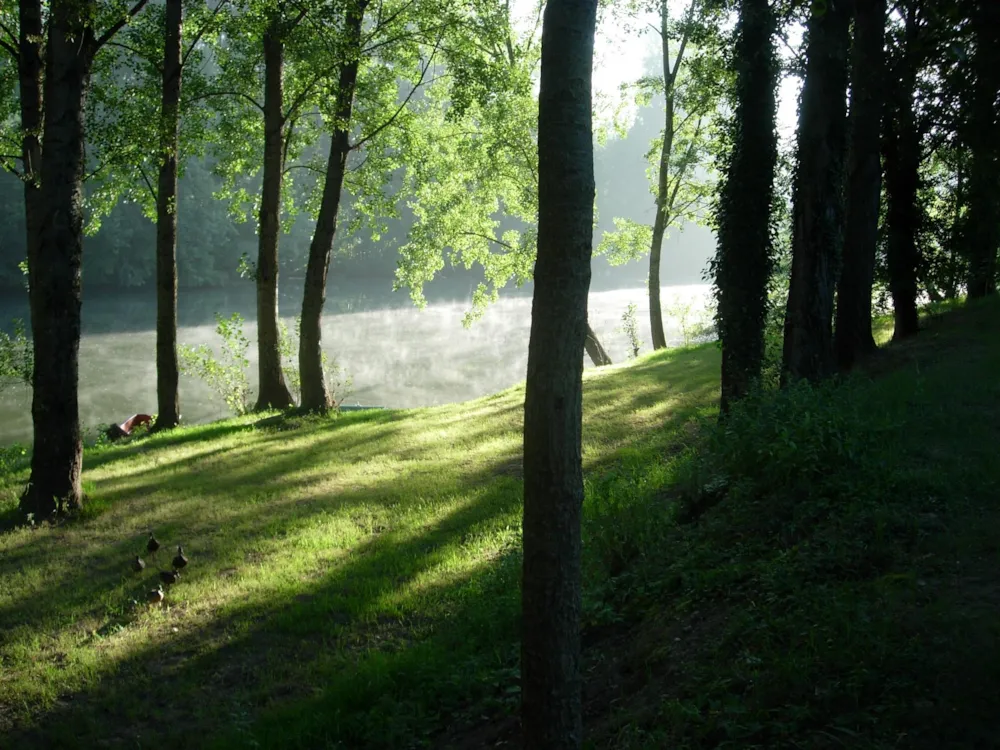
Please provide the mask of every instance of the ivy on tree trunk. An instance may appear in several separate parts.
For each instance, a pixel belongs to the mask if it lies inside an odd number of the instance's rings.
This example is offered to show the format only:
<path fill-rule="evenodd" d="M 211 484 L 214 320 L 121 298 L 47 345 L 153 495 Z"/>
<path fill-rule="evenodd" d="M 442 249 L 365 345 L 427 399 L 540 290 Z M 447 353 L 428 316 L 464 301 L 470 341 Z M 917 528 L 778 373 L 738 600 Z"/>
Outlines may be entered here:
<path fill-rule="evenodd" d="M 835 335 L 835 347 L 838 365 L 845 371 L 876 349 L 872 328 L 872 290 L 877 241 L 881 188 L 880 134 L 884 99 L 884 52 L 886 17 L 886 0 L 858 0 L 854 25 L 854 36 L 851 59 L 850 130 L 847 174 L 846 211 L 842 267 L 838 288 Z"/>
<path fill-rule="evenodd" d="M 1000 165 L 1000 116 L 997 111 L 997 98 L 1000 93 L 1000 6 L 990 0 L 980 0 L 973 11 L 972 24 L 976 42 L 973 64 L 975 77 L 968 139 L 972 158 L 969 178 L 970 190 L 967 239 L 970 262 L 967 288 L 970 299 L 995 294 L 997 290 L 997 255 L 1000 242 L 1000 183 L 997 176 Z"/>
<path fill-rule="evenodd" d="M 894 341 L 911 336 L 919 331 L 916 299 L 919 252 L 916 244 L 921 215 L 917 203 L 917 195 L 920 184 L 920 141 L 913 109 L 913 100 L 919 64 L 915 48 L 919 31 L 916 14 L 917 4 L 912 1 L 907 8 L 901 48 L 892 68 L 893 91 L 884 120 L 883 149 L 887 198 L 887 242 L 886 259 L 894 317 Z"/>
<path fill-rule="evenodd" d="M 773 264 L 770 220 L 774 191 L 774 176 L 777 159 L 777 138 L 775 126 L 778 66 L 773 39 L 776 21 L 768 0 L 741 0 L 733 60 L 736 73 L 733 96 L 735 111 L 730 123 L 730 149 L 722 166 L 716 211 L 718 238 L 717 253 L 711 264 L 718 306 L 716 320 L 722 347 L 722 412 L 726 413 L 733 402 L 743 397 L 761 374 L 764 355 L 764 331 L 768 306 L 768 284 Z"/>
<path fill-rule="evenodd" d="M 844 159 L 846 144 L 846 102 L 850 15 L 845 2 L 814 4 L 809 22 L 805 77 L 802 91 L 797 140 L 798 160 L 793 191 L 792 269 L 785 319 L 782 382 L 801 378 L 817 381 L 834 373 L 832 324 L 834 294 L 842 244 Z"/>

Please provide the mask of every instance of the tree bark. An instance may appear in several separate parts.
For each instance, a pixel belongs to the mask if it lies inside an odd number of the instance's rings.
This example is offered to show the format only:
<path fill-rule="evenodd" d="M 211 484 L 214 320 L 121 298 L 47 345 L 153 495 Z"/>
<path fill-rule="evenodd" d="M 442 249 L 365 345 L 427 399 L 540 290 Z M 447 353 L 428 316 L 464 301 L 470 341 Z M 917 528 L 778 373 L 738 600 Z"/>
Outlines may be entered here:
<path fill-rule="evenodd" d="M 347 158 L 350 151 L 349 135 L 361 50 L 361 29 L 368 0 L 358 0 L 347 12 L 344 36 L 344 56 L 339 68 L 335 122 L 320 209 L 308 257 L 302 308 L 299 354 L 301 386 L 301 405 L 304 410 L 322 412 L 328 410 L 333 404 L 327 388 L 322 366 L 321 329 L 322 312 L 325 302 L 327 274 L 337 227 L 340 200 L 346 169 Z"/>
<path fill-rule="evenodd" d="M 656 210 L 652 232 L 648 281 L 648 289 L 650 304 L 650 319 L 652 344 L 654 351 L 667 347 L 662 317 L 660 290 L 662 244 L 668 222 L 668 186 L 670 162 L 674 132 L 674 99 L 669 47 L 669 9 L 667 0 L 660 0 L 660 30 L 665 103 L 664 108 L 665 123 L 659 159 Z"/>
<path fill-rule="evenodd" d="M 42 9 L 40 0 L 19 0 L 19 39 L 18 62 L 20 109 L 21 117 L 22 176 L 25 206 L 29 299 L 29 303 L 32 314 L 32 336 L 37 335 L 34 329 L 35 285 L 34 276 L 44 212 L 44 202 L 41 186 L 41 135 L 43 124 L 43 65 L 41 40 L 43 36 Z"/>
<path fill-rule="evenodd" d="M 1000 181 L 996 178 L 999 165 L 997 141 L 1000 137 L 996 100 L 1000 89 L 1000 6 L 989 0 L 980 0 L 974 9 L 972 21 L 976 44 L 973 62 L 975 81 L 968 139 L 971 155 L 969 180 L 968 253 L 970 261 L 967 285 L 968 298 L 977 298 L 997 294 L 997 254 L 1000 243 Z"/>
<path fill-rule="evenodd" d="M 846 99 L 850 16 L 845 2 L 827 3 L 824 13 L 814 12 L 809 20 L 806 71 L 801 100 L 798 133 L 798 162 L 793 195 L 792 271 L 785 320 L 782 385 L 793 379 L 821 380 L 834 372 L 832 324 L 834 292 L 842 242 L 844 157 L 846 145 Z"/>
<path fill-rule="evenodd" d="M 764 332 L 768 302 L 768 285 L 773 263 L 770 228 L 774 175 L 777 158 L 777 137 L 775 126 L 778 65 L 773 40 L 777 23 L 768 0 L 741 0 L 734 57 L 736 70 L 734 119 L 738 124 L 721 187 L 718 216 L 718 250 L 713 263 L 718 309 L 717 321 L 722 347 L 722 375 L 721 408 L 724 415 L 733 402 L 743 397 L 760 375 L 764 356 Z"/>
<path fill-rule="evenodd" d="M 582 730 L 580 658 L 582 461 L 582 349 L 587 335 L 587 304 L 591 276 L 592 228 L 595 187 L 592 138 L 591 83 L 597 0 L 549 0 L 544 10 L 538 123 L 539 191 L 538 251 L 534 274 L 534 290 L 524 413 L 524 486 L 521 673 L 523 737 L 526 750 L 574 750 L 582 746 Z"/>
<path fill-rule="evenodd" d="M 284 165 L 285 121 L 283 110 L 283 75 L 284 47 L 280 15 L 276 14 L 263 40 L 265 72 L 264 105 L 264 120 L 265 136 L 262 191 L 259 218 L 259 244 L 256 270 L 259 392 L 255 409 L 260 410 L 289 408 L 294 403 L 282 372 L 278 324 L 278 250 L 280 230 L 281 195 Z"/>
<path fill-rule="evenodd" d="M 20 501 L 21 511 L 43 518 L 64 507 L 71 509 L 83 506 L 81 484 L 82 446 L 78 404 L 78 360 L 80 337 L 82 234 L 83 221 L 82 186 L 84 163 L 84 113 L 92 60 L 93 33 L 85 7 L 71 0 L 53 0 L 50 7 L 49 31 L 45 54 L 44 91 L 44 130 L 41 168 L 44 214 L 32 283 L 33 291 L 34 372 L 32 410 L 34 434 L 30 481 Z"/>
<path fill-rule="evenodd" d="M 588 323 L 586 332 L 585 345 L 585 349 L 593 364 L 598 367 L 612 365 L 612 361 L 596 334 Z"/>
<path fill-rule="evenodd" d="M 919 329 L 916 299 L 919 253 L 916 242 L 920 219 L 917 197 L 919 186 L 920 147 L 912 101 L 915 88 L 918 63 L 914 48 L 918 32 L 915 4 L 911 4 L 906 14 L 903 47 L 892 74 L 894 96 L 885 117 L 882 148 L 885 162 L 885 176 L 887 196 L 887 267 L 894 314 L 894 341 L 915 335 Z"/>
<path fill-rule="evenodd" d="M 837 362 L 841 369 L 848 370 L 876 349 L 872 331 L 872 294 L 881 194 L 881 162 L 880 138 L 882 113 L 884 109 L 884 51 L 886 16 L 886 0 L 858 0 L 854 26 L 854 38 L 851 56 L 850 129 L 847 175 L 846 210 L 842 269 L 838 289 L 835 336 Z"/>
<path fill-rule="evenodd" d="M 178 186 L 179 108 L 182 75 L 181 64 L 182 0 L 166 0 L 165 32 L 160 131 L 160 162 L 157 193 L 156 263 L 157 307 L 156 349 L 158 410 L 155 426 L 157 430 L 173 428 L 180 422 L 178 382 L 179 376 L 177 345 L 177 268 L 176 261 Z"/>

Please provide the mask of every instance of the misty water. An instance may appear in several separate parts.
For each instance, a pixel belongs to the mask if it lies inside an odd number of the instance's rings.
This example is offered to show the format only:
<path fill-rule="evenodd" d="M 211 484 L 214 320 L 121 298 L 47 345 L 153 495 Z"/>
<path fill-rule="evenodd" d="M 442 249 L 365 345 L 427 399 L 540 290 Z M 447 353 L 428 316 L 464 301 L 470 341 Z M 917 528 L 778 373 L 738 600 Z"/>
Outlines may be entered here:
<path fill-rule="evenodd" d="M 470 305 L 469 297 L 433 299 L 423 311 L 415 308 L 404 292 L 393 293 L 381 285 L 367 289 L 362 285 L 330 290 L 323 320 L 323 349 L 353 377 L 353 390 L 344 403 L 396 407 L 417 407 L 462 401 L 493 393 L 525 379 L 532 298 L 526 294 L 504 297 L 467 329 L 461 322 Z M 134 413 L 155 413 L 155 298 L 151 292 L 125 294 L 95 292 L 85 296 L 80 361 L 80 421 L 90 434 L 112 422 L 120 422 Z M 182 291 L 179 302 L 179 343 L 219 347 L 213 314 L 238 312 L 246 319 L 245 332 L 250 341 L 250 385 L 256 382 L 256 331 L 253 287 L 238 290 Z M 589 319 L 615 363 L 628 359 L 629 340 L 621 330 L 623 312 L 634 302 L 644 351 L 650 351 L 647 293 L 643 287 L 590 293 Z M 694 326 L 709 319 L 705 307 L 709 290 L 705 285 L 664 287 L 662 294 L 668 344 L 681 345 Z M 0 392 L 0 445 L 31 441 L 30 391 L 16 385 Z M 228 416 L 225 403 L 202 382 L 182 375 L 180 386 L 182 416 L 185 423 L 200 423 Z M 0 320 L 6 328 L 13 317 L 28 318 L 25 302 L 8 298 L 0 302 Z M 281 316 L 291 330 L 299 302 L 290 291 L 281 298 Z"/>

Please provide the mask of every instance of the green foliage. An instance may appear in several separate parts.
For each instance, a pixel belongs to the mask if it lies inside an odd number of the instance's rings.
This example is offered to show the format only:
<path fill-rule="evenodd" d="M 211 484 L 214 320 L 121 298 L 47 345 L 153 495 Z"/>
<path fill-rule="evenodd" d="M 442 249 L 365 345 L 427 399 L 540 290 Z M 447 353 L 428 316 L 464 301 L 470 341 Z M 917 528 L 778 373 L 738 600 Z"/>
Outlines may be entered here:
<path fill-rule="evenodd" d="M 247 414 L 251 405 L 251 396 L 248 377 L 249 360 L 247 354 L 250 343 L 243 330 L 243 317 L 235 312 L 227 319 L 216 313 L 216 332 L 222 340 L 221 353 L 217 356 L 208 345 L 203 344 L 197 347 L 179 346 L 180 367 L 183 373 L 202 379 L 221 397 L 232 412 L 238 415 Z"/>
<path fill-rule="evenodd" d="M 651 225 L 616 216 L 613 220 L 616 231 L 604 232 L 601 240 L 594 253 L 598 255 L 606 255 L 611 265 L 621 265 L 639 259 L 649 252 L 652 239 L 652 229 Z"/>
<path fill-rule="evenodd" d="M 642 345 L 638 330 L 637 311 L 637 306 L 633 303 L 629 303 L 621 318 L 622 324 L 618 331 L 625 334 L 629 342 L 630 354 L 630 358 L 635 358 L 639 356 Z"/>
<path fill-rule="evenodd" d="M 675 320 L 680 326 L 682 346 L 688 346 L 694 343 L 703 341 L 714 336 L 714 311 L 711 305 L 705 313 L 694 314 L 695 306 L 693 302 L 678 299 L 664 307 L 664 314 L 670 320 Z"/>
<path fill-rule="evenodd" d="M 704 487 L 714 492 L 723 490 L 740 502 L 764 493 L 797 492 L 823 493 L 832 489 L 826 482 L 856 476 L 865 471 L 877 472 L 879 457 L 877 449 L 888 429 L 896 426 L 864 397 L 863 385 L 853 380 L 813 386 L 803 381 L 793 383 L 777 393 L 761 391 L 742 399 L 712 434 L 703 457 Z"/>
<path fill-rule="evenodd" d="M 8 386 L 19 383 L 31 388 L 33 374 L 34 353 L 32 340 L 27 336 L 24 322 L 19 319 L 15 319 L 12 324 L 13 334 L 0 330 L 0 393 Z"/>
<path fill-rule="evenodd" d="M 482 268 L 483 278 L 473 295 L 473 305 L 465 319 L 466 326 L 480 316 L 508 282 L 519 287 L 532 278 L 536 248 L 537 182 L 537 103 L 531 84 L 540 60 L 539 27 L 527 23 L 527 30 L 519 34 L 508 14 L 496 3 L 473 2 L 445 54 L 448 67 L 458 75 L 441 77 L 426 89 L 407 144 L 407 164 L 403 190 L 415 222 L 401 251 L 394 288 L 408 288 L 416 305 L 424 305 L 423 286 L 450 262 L 453 266 Z"/>
<path fill-rule="evenodd" d="M 718 148 L 717 118 L 723 89 L 719 82 L 725 78 L 717 27 L 719 20 L 710 4 L 691 0 L 676 18 L 671 18 L 668 4 L 657 5 L 656 10 L 666 28 L 666 44 L 671 45 L 675 56 L 668 61 L 675 76 L 645 75 L 636 81 L 622 86 L 622 99 L 632 97 L 634 107 L 645 107 L 656 101 L 664 124 L 659 134 L 652 140 L 646 153 L 648 182 L 655 207 L 662 212 L 666 230 L 690 222 L 705 224 L 710 218 L 707 213 L 715 185 L 711 156 Z M 606 233 L 595 251 L 599 254 L 607 253 L 613 266 L 637 259 L 650 252 L 653 227 L 614 217 L 615 231 Z M 615 7 L 615 11 L 631 33 L 642 36 L 653 28 L 640 20 L 652 10 L 643 2 L 624 2 Z M 625 129 L 617 121 L 613 127 L 621 136 Z M 632 110 L 618 105 L 616 112 Z"/>
<path fill-rule="evenodd" d="M 297 366 L 298 358 L 298 345 L 301 318 L 296 316 L 294 336 L 290 334 L 286 324 L 279 320 L 279 352 L 282 362 L 282 371 L 287 386 L 297 401 L 301 393 L 301 377 Z M 321 354 L 321 362 L 327 389 L 336 407 L 353 393 L 353 378 L 339 363 L 336 358 L 331 359 L 324 350 Z"/>
<path fill-rule="evenodd" d="M 1 487 L 7 476 L 11 475 L 14 471 L 23 467 L 27 460 L 28 452 L 27 448 L 19 444 L 16 443 L 8 445 L 0 445 L 0 485 Z"/>

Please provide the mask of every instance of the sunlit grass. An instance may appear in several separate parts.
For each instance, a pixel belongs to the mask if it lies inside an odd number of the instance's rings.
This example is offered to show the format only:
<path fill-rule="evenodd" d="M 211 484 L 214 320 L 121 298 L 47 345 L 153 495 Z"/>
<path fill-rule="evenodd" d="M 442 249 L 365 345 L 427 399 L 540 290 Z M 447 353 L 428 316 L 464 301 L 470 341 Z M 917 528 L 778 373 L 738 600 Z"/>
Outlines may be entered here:
<path fill-rule="evenodd" d="M 500 726 L 517 709 L 523 385 L 476 401 L 435 408 L 350 413 L 330 418 L 256 415 L 88 450 L 84 463 L 89 505 L 81 517 L 60 525 L 0 531 L 0 746 L 71 748 L 100 746 L 432 748 L 491 746 L 467 731 L 484 722 Z M 957 715 L 975 704 L 951 673 L 931 672 L 931 664 L 973 665 L 986 685 L 1000 657 L 991 647 L 990 609 L 971 611 L 976 598 L 954 583 L 954 560 L 985 575 L 996 560 L 997 513 L 985 501 L 1000 485 L 995 459 L 1000 347 L 994 347 L 996 308 L 971 306 L 942 317 L 928 309 L 922 336 L 887 350 L 847 384 L 778 415 L 810 454 L 800 460 L 778 440 L 771 461 L 790 476 L 821 476 L 821 481 L 761 484 L 773 467 L 749 465 L 744 476 L 728 477 L 729 498 L 708 506 L 698 523 L 678 523 L 676 512 L 716 479 L 704 466 L 717 410 L 719 354 L 715 344 L 660 353 L 585 374 L 585 626 L 589 737 L 595 747 L 753 747 L 829 747 L 816 738 L 851 730 L 875 748 L 916 721 L 906 712 L 938 682 L 952 691 L 933 698 Z M 851 413 L 878 421 L 869 462 L 821 473 L 812 465 L 852 437 Z M 181 543 L 192 561 L 162 607 L 150 607 L 142 598 Z M 0 520 L 11 519 L 26 468 L 0 481 Z M 165 546 L 140 577 L 128 570 L 151 528 Z M 892 322 L 879 319 L 875 336 L 887 342 Z M 762 424 L 760 435 L 780 435 L 783 424 Z"/>
<path fill-rule="evenodd" d="M 442 706 L 466 703 L 472 694 L 493 702 L 497 680 L 510 669 L 516 655 L 521 491 L 520 468 L 523 386 L 476 401 L 439 408 L 351 413 L 328 419 L 289 417 L 261 425 L 267 414 L 187 428 L 118 446 L 90 449 L 84 461 L 90 508 L 82 519 L 57 527 L 17 528 L 0 535 L 0 729 L 16 727 L 64 746 L 87 746 L 110 735 L 160 739 L 206 737 L 235 746 L 280 731 L 283 747 L 333 737 L 348 746 L 397 742 L 436 723 Z M 612 460 L 623 447 L 643 439 L 667 443 L 688 417 L 716 398 L 718 354 L 713 346 L 647 356 L 630 365 L 586 374 L 585 462 L 591 471 Z M 192 560 L 162 606 L 145 605 L 144 592 L 155 585 L 157 570 L 167 567 L 178 543 Z M 152 528 L 163 545 L 157 560 L 144 555 L 145 537 Z M 3 489 L 3 509 L 12 510 L 23 471 Z M 142 576 L 131 573 L 128 561 L 138 553 L 150 564 Z M 374 710 L 388 701 L 396 706 L 388 717 Z M 298 716 L 290 733 L 287 712 Z"/>

